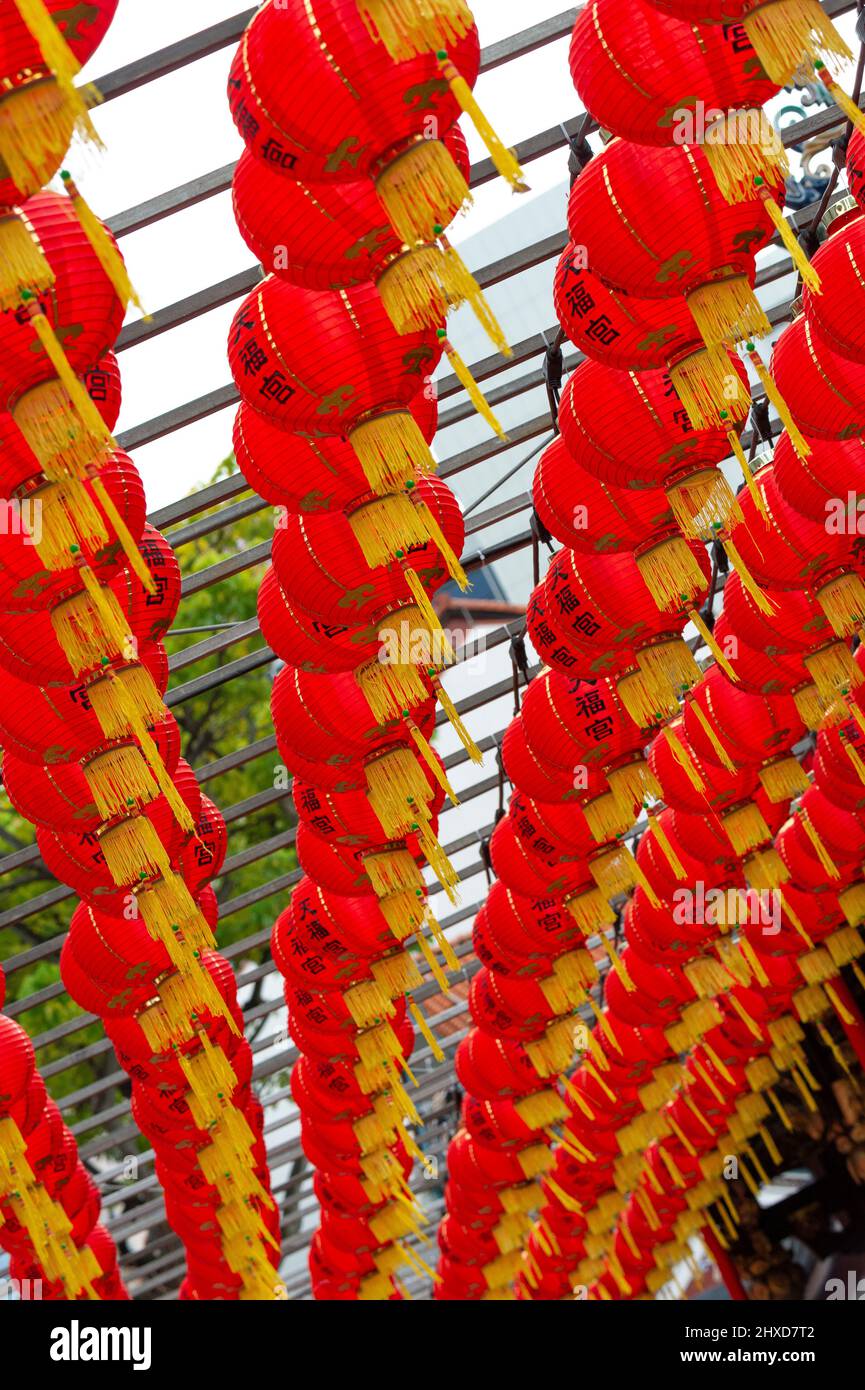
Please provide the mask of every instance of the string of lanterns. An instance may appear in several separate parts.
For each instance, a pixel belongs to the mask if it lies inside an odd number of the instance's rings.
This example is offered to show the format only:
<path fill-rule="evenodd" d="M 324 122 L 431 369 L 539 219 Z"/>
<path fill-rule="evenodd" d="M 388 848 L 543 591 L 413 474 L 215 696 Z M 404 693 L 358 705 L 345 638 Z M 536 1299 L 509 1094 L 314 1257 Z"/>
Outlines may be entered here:
<path fill-rule="evenodd" d="M 454 494 L 436 475 L 431 446 L 439 417 L 431 377 L 443 355 L 492 430 L 504 433 L 443 326 L 448 310 L 469 303 L 499 353 L 511 352 L 493 313 L 445 232 L 469 198 L 467 150 L 456 117 L 469 112 L 502 174 L 521 187 L 520 169 L 485 120 L 472 95 L 481 53 L 472 15 L 458 0 L 356 4 L 354 0 L 326 0 L 313 11 L 300 3 L 262 5 L 240 42 L 228 85 L 232 114 L 246 147 L 234 176 L 234 209 L 240 231 L 267 274 L 235 316 L 228 353 L 242 401 L 234 430 L 235 457 L 249 484 L 279 510 L 270 568 L 258 598 L 262 631 L 283 665 L 273 685 L 272 712 L 280 754 L 292 774 L 303 879 L 273 929 L 272 951 L 285 979 L 290 1031 L 301 1053 L 291 1081 L 322 1212 L 309 1261 L 316 1298 L 401 1298 L 392 1276 L 402 1263 L 431 1272 L 414 1247 L 424 1220 L 407 1183 L 414 1159 L 423 1156 L 407 1127 L 420 1121 L 405 1085 L 417 1027 L 439 1061 L 443 1055 L 418 1006 L 404 997 L 421 983 L 420 960 L 443 989 L 458 961 L 430 911 L 423 867 L 429 865 L 452 901 L 458 880 L 436 836 L 445 797 L 457 800 L 432 742 L 438 702 L 473 761 L 482 758 L 439 678 L 454 657 L 431 600 L 451 579 L 464 588 L 462 519 Z"/>
<path fill-rule="evenodd" d="M 35 1296 L 48 1300 L 126 1300 L 128 1296 L 117 1266 L 117 1247 L 99 1221 L 101 1202 L 99 1191 L 80 1159 L 76 1143 L 36 1066 L 33 1046 L 24 1029 L 0 1011 L 0 1243 L 10 1257 L 10 1276 L 22 1288 L 39 1288 Z M 0 968 L 0 1010 L 5 1002 L 6 977 Z"/>
<path fill-rule="evenodd" d="M 23 21 L 5 17 L 0 54 L 10 63 L 35 41 L 45 62 L 22 83 L 10 76 L 14 100 L 0 103 L 0 125 L 15 108 L 0 140 L 27 127 L 4 185 L 5 229 L 15 246 L 0 322 L 0 395 L 3 445 L 0 610 L 0 653 L 5 699 L 0 722 L 4 786 L 14 808 L 36 826 L 37 844 L 47 869 L 82 896 L 62 951 L 62 978 L 75 1001 L 98 1014 L 132 1083 L 132 1112 L 141 1130 L 153 1143 L 169 1221 L 186 1246 L 189 1273 L 181 1293 L 188 1298 L 278 1298 L 279 1218 L 269 1190 L 261 1107 L 250 1087 L 252 1060 L 230 966 L 215 950 L 216 900 L 209 886 L 226 856 L 226 824 L 181 756 L 179 729 L 164 701 L 169 669 L 163 640 L 180 601 L 180 575 L 170 544 L 146 521 L 144 492 L 137 469 L 111 437 L 120 407 L 120 378 L 111 349 L 134 294 L 116 245 L 65 174 L 63 193 L 36 191 L 63 160 L 72 123 L 84 119 L 71 78 L 103 34 L 116 5 L 89 6 L 85 17 L 37 0 L 15 0 Z M 55 1263 L 43 1264 L 52 1286 L 121 1289 L 99 1240 L 76 1262 L 63 1264 L 63 1222 L 42 1200 L 24 1207 L 23 1216 L 33 1248 L 44 1255 L 40 1223 L 50 1220 L 59 1243 Z M 27 1183 L 26 1154 L 9 1126 L 2 1147 L 4 1169 Z M 48 1141 L 66 1142 L 55 1124 Z"/>
<path fill-rule="evenodd" d="M 579 15 L 571 47 L 571 71 L 588 110 L 615 137 L 575 180 L 569 203 L 570 244 L 558 264 L 553 295 L 563 331 L 586 356 L 561 395 L 560 433 L 536 466 L 533 501 L 541 522 L 563 545 L 528 602 L 527 631 L 546 668 L 532 680 L 501 747 L 513 797 L 489 844 L 497 881 L 475 921 L 473 942 L 482 967 L 469 995 L 473 1025 L 456 1061 L 465 1094 L 460 1132 L 451 1144 L 436 1298 L 498 1298 L 640 1298 L 658 1293 L 700 1232 L 719 1259 L 735 1235 L 736 1214 L 723 1179 L 730 1154 L 753 1192 L 780 1156 L 767 1121 L 790 1123 L 773 1086 L 789 1070 L 808 1108 L 817 1108 L 802 1024 L 813 1024 L 840 1071 L 848 1065 L 825 1020 L 835 1018 L 860 1062 L 865 1061 L 865 1029 L 842 968 L 862 983 L 862 660 L 849 649 L 863 621 L 857 527 L 827 524 L 832 505 L 858 495 L 857 234 L 862 218 L 843 204 L 812 267 L 782 219 L 783 149 L 759 108 L 791 74 L 778 66 L 788 37 L 801 57 L 840 54 L 818 7 L 743 5 L 744 25 L 712 26 L 685 6 L 594 0 Z M 752 293 L 755 253 L 775 231 L 793 254 L 805 287 L 805 314 L 780 336 L 767 369 L 751 341 L 770 327 Z M 738 343 L 783 422 L 773 461 L 750 464 L 738 440 L 751 400 Z M 672 129 L 699 101 L 674 99 L 684 87 L 729 114 L 710 143 Z M 716 585 L 700 542 L 713 541 L 731 565 L 719 618 L 705 604 Z M 597 977 L 594 934 L 609 956 L 601 1007 L 589 991 Z M 717 467 L 731 451 L 742 466 L 744 487 L 736 496 Z M 680 634 L 689 620 L 712 659 L 703 672 Z M 674 203 L 669 220 L 647 215 L 653 187 Z M 605 940 L 622 893 L 624 950 Z M 760 116 L 746 133 L 729 118 L 744 106 Z M 860 141 L 850 140 L 849 182 L 856 191 Z M 645 811 L 635 857 L 622 841 Z M 813 756 L 796 758 L 807 728 L 817 733 Z M 583 1004 L 596 1013 L 592 1030 L 574 1012 Z"/>

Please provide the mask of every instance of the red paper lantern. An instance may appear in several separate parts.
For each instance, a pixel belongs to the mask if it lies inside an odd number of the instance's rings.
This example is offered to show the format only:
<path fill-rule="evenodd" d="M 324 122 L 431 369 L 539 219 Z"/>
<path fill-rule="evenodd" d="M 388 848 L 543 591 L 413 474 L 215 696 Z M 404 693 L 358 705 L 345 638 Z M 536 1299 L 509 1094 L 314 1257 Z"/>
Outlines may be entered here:
<path fill-rule="evenodd" d="M 803 315 L 796 319 L 780 334 L 773 348 L 771 368 L 778 390 L 786 402 L 796 424 L 806 437 L 846 440 L 865 433 L 865 364 L 853 362 L 835 352 L 822 338 L 818 340 L 809 318 Z"/>

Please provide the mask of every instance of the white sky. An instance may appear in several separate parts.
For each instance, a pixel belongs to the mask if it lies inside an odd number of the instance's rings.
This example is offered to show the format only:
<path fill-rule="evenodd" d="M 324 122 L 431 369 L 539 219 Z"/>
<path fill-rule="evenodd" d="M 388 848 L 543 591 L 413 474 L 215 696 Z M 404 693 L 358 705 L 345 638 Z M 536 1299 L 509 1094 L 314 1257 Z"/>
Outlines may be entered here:
<path fill-rule="evenodd" d="M 233 160 L 241 148 L 229 116 L 224 90 L 232 51 L 227 49 L 105 105 L 95 117 L 108 151 L 104 156 L 78 153 L 69 160 L 86 196 L 100 215 L 108 217 Z M 124 239 L 122 244 L 142 299 L 152 312 L 252 265 L 252 258 L 235 230 L 227 193 Z M 229 382 L 225 343 L 235 305 L 229 305 L 121 355 L 125 399 L 119 429 L 126 429 Z M 512 143 L 572 116 L 578 108 L 567 65 L 566 39 L 486 75 L 477 86 L 480 99 L 505 140 Z M 84 76 L 92 79 L 244 10 L 242 0 L 120 0 L 116 20 Z M 152 509 L 166 504 L 206 479 L 229 450 L 232 411 L 227 411 L 136 452 Z M 561 0 L 535 0 L 531 7 L 514 0 L 478 0 L 474 8 L 484 46 L 562 10 Z M 475 207 L 454 232 L 456 242 L 494 223 L 515 206 L 511 191 L 499 181 L 479 191 Z M 566 163 L 564 151 L 529 166 L 532 196 L 563 181 Z M 537 328 L 550 321 L 551 305 L 539 305 Z M 485 155 L 471 130 L 467 132 L 473 158 Z M 479 490 L 473 480 L 470 497 Z"/>

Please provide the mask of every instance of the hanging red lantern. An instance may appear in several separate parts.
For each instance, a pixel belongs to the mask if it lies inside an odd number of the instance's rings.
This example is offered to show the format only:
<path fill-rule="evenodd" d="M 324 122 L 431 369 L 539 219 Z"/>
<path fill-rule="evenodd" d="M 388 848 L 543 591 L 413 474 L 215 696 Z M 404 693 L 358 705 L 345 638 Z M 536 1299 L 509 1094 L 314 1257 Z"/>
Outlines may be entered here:
<path fill-rule="evenodd" d="M 767 75 L 741 26 L 729 24 L 700 28 L 686 20 L 662 14 L 646 0 L 623 6 L 619 0 L 592 0 L 578 18 L 571 41 L 569 56 L 571 75 L 578 94 L 601 127 L 639 145 L 671 145 L 685 138 L 703 149 L 721 188 L 730 199 L 750 193 L 754 174 L 766 175 L 786 166 L 781 144 L 759 109 L 777 93 L 777 85 Z"/>
<path fill-rule="evenodd" d="M 753 292 L 756 253 L 771 240 L 776 228 L 756 188 L 745 202 L 728 203 L 717 188 L 706 154 L 698 145 L 684 144 L 663 148 L 636 146 L 616 138 L 582 170 L 569 197 L 568 227 L 573 242 L 587 247 L 592 270 L 616 289 L 647 298 L 684 296 L 707 346 L 711 347 L 769 333 L 769 323 Z M 670 215 L 661 225 L 651 212 L 652 199 L 645 196 L 652 189 L 664 190 Z M 765 192 L 777 205 L 784 206 L 784 180 L 776 173 L 765 184 Z"/>
<path fill-rule="evenodd" d="M 785 431 L 776 440 L 773 457 L 773 480 L 786 504 L 810 519 L 819 522 L 829 534 L 844 534 L 855 537 L 865 530 L 860 503 L 865 494 L 865 442 L 861 437 L 831 441 L 814 438 L 808 440 L 809 453 L 805 460 L 798 455 Z"/>
<path fill-rule="evenodd" d="M 611 486 L 586 471 L 571 456 L 563 438 L 559 435 L 542 453 L 535 471 L 532 490 L 535 509 L 548 530 L 565 545 L 587 554 L 638 550 L 651 536 L 662 540 L 666 534 L 677 532 L 676 524 L 666 499 L 660 489 L 624 489 Z"/>
<path fill-rule="evenodd" d="M 370 497 L 370 485 L 351 446 L 338 436 L 322 436 L 315 439 L 289 433 L 278 428 L 244 401 L 239 408 L 235 421 L 233 440 L 237 463 L 250 485 L 267 503 L 303 513 L 331 510 L 346 510 Z M 428 378 L 407 405 L 427 445 L 431 444 L 437 428 L 438 406 L 433 383 Z"/>
<path fill-rule="evenodd" d="M 684 705 L 684 731 L 697 754 L 711 765 L 751 764 L 759 768 L 760 780 L 773 800 L 782 801 L 805 790 L 809 782 L 790 750 L 806 733 L 793 700 L 785 696 L 762 697 L 750 694 L 731 683 L 717 666 L 712 666 L 692 690 Z"/>
<path fill-rule="evenodd" d="M 771 368 L 778 390 L 789 405 L 793 420 L 804 436 L 837 440 L 848 440 L 865 433 L 865 365 L 853 362 L 834 351 L 822 338 L 818 340 L 809 318 L 801 314 L 780 334 L 773 347 Z M 804 449 L 797 440 L 797 450 L 807 458 L 807 443 Z"/>
<path fill-rule="evenodd" d="M 643 487 L 664 488 L 676 520 L 687 537 L 709 535 L 707 518 L 723 525 L 739 515 L 736 500 L 716 464 L 729 453 L 747 410 L 746 375 L 741 361 L 733 355 L 724 358 L 723 373 L 734 394 L 727 398 L 728 419 L 696 427 L 678 397 L 671 374 L 665 371 L 621 372 L 592 361 L 583 362 L 568 380 L 559 407 L 559 423 L 567 449 L 581 468 L 610 485 L 625 488 Z"/>
<path fill-rule="evenodd" d="M 17 205 L 48 182 L 59 168 L 77 126 L 84 135 L 93 134 L 83 97 L 73 87 L 72 79 L 99 46 L 116 12 L 118 0 L 97 0 L 84 11 L 71 11 L 63 0 L 46 0 L 45 6 L 9 6 L 0 21 L 0 72 L 5 82 L 3 135 L 0 139 L 0 158 L 6 167 L 0 182 L 0 205 Z"/>

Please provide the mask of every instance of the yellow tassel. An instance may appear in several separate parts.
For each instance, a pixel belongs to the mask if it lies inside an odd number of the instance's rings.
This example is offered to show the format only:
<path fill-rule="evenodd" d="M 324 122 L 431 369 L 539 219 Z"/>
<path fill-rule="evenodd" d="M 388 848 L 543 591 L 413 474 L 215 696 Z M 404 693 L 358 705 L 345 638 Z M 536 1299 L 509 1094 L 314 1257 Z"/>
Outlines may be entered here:
<path fill-rule="evenodd" d="M 414 418 L 407 410 L 378 414 L 360 422 L 348 433 L 348 440 L 373 491 L 379 493 L 402 491 L 419 474 L 430 474 L 436 472 L 436 464 L 429 447 Z"/>
<path fill-rule="evenodd" d="M 826 702 L 814 683 L 801 687 L 792 694 L 799 716 L 807 727 L 812 730 L 817 730 L 826 714 Z"/>
<path fill-rule="evenodd" d="M 712 998 L 730 989 L 734 982 L 729 972 L 721 965 L 709 956 L 699 957 L 683 966 L 683 973 L 694 991 L 700 998 Z"/>
<path fill-rule="evenodd" d="M 679 709 L 677 697 L 666 685 L 660 685 L 656 673 L 637 665 L 617 679 L 616 689 L 628 714 L 640 728 L 650 728 L 658 722 L 675 717 Z"/>
<path fill-rule="evenodd" d="M 574 1053 L 574 1025 L 570 1019 L 558 1019 L 549 1025 L 541 1037 L 525 1043 L 525 1050 L 538 1076 L 543 1079 L 561 1075 L 571 1063 Z"/>
<path fill-rule="evenodd" d="M 475 410 L 504 442 L 508 442 L 508 438 L 481 391 L 468 366 L 447 338 L 444 330 L 439 330 L 438 334 L 449 362 L 457 378 L 467 393 Z"/>
<path fill-rule="evenodd" d="M 171 865 L 167 853 L 150 821 L 145 816 L 135 816 L 106 828 L 98 834 L 99 843 L 108 869 L 115 884 L 122 887 L 130 886 L 144 879 L 171 874 Z"/>
<path fill-rule="evenodd" d="M 76 675 L 99 664 L 103 658 L 123 654 L 130 641 L 126 618 L 113 592 L 101 587 L 89 567 L 83 566 L 77 571 L 84 587 L 82 592 L 62 601 L 51 613 L 51 623 L 58 641 Z"/>
<path fill-rule="evenodd" d="M 64 570 L 69 567 L 75 554 L 83 548 L 95 553 L 108 545 L 109 535 L 89 493 L 78 479 L 66 479 L 59 481 L 46 483 L 28 496 L 38 507 L 41 525 L 38 541 L 34 540 L 40 559 L 48 570 Z"/>
<path fill-rule="evenodd" d="M 420 987 L 423 981 L 414 957 L 406 950 L 397 950 L 373 961 L 370 966 L 373 977 L 387 993 L 390 999 L 398 998 L 409 991 Z"/>
<path fill-rule="evenodd" d="M 737 683 L 740 679 L 716 641 L 713 634 L 704 621 L 698 610 L 692 608 L 688 614 L 689 621 L 693 624 L 716 663 L 732 683 Z"/>
<path fill-rule="evenodd" d="M 412 856 L 404 848 L 380 851 L 364 856 L 363 866 L 376 895 L 381 899 L 404 892 L 423 893 L 424 887 L 423 878 Z"/>
<path fill-rule="evenodd" d="M 450 220 L 456 211 L 471 204 L 472 200 L 468 184 L 445 145 L 439 140 L 419 136 L 413 145 L 404 150 L 375 176 L 376 191 L 400 240 L 408 245 L 433 240 L 437 227 Z"/>
<path fill-rule="evenodd" d="M 702 674 L 690 649 L 680 637 L 659 640 L 639 649 L 636 655 L 640 670 L 659 688 L 663 689 L 665 683 L 673 694 L 680 694 L 698 681 Z"/>
<path fill-rule="evenodd" d="M 717 347 L 709 348 L 704 346 L 671 363 L 669 370 L 671 382 L 694 427 L 698 429 L 716 429 L 729 426 L 730 417 L 744 419 L 750 407 L 750 394 L 732 365 L 725 349 Z"/>
<path fill-rule="evenodd" d="M 510 183 L 516 192 L 527 192 L 527 187 L 524 181 L 523 174 L 515 154 L 503 144 L 479 106 L 470 87 L 446 53 L 440 50 L 437 54 L 440 70 L 448 83 L 452 94 L 464 113 L 468 115 L 485 145 L 499 174 Z"/>
<path fill-rule="evenodd" d="M 82 229 L 101 267 L 125 308 L 131 303 L 141 312 L 145 321 L 150 321 L 150 316 L 146 313 L 128 274 L 123 258 L 105 225 L 98 219 L 82 196 L 70 174 L 63 170 L 61 176 L 67 194 L 71 200 Z"/>
<path fill-rule="evenodd" d="M 473 20 L 471 12 L 462 0 L 357 0 L 358 9 L 371 36 L 384 44 L 391 58 L 398 62 L 405 61 L 416 55 L 439 49 L 444 43 L 459 40 L 472 28 Z"/>
<path fill-rule="evenodd" d="M 688 306 L 704 341 L 710 349 L 752 338 L 767 336 L 771 331 L 771 325 L 745 276 L 740 274 L 731 274 L 727 278 L 709 281 L 686 295 Z"/>
<path fill-rule="evenodd" d="M 148 593 L 155 593 L 156 586 L 154 578 L 147 566 L 125 523 L 119 513 L 101 478 L 97 475 L 92 480 L 92 486 L 95 494 L 107 517 L 116 537 L 119 541 L 131 569 Z"/>
<path fill-rule="evenodd" d="M 402 664 L 373 660 L 355 671 L 354 676 L 378 724 L 385 724 L 400 716 L 406 706 L 422 704 L 428 697 L 428 688 L 424 682 L 419 667 L 412 664 Z"/>
<path fill-rule="evenodd" d="M 444 559 L 451 577 L 463 589 L 468 588 L 468 580 L 430 509 L 422 502 L 415 505 L 405 493 L 392 493 L 367 501 L 348 515 L 349 524 L 369 567 L 390 564 L 399 553 L 427 544 L 430 539 L 437 545 Z"/>
<path fill-rule="evenodd" d="M 437 678 L 433 678 L 433 682 L 436 692 L 439 704 L 463 746 L 468 753 L 471 761 L 478 765 L 483 765 L 484 756 L 472 738 L 448 692 Z"/>
<path fill-rule="evenodd" d="M 642 578 L 659 610 L 664 612 L 671 608 L 676 609 L 683 603 L 693 603 L 705 590 L 705 578 L 690 547 L 682 536 L 667 537 L 647 550 L 636 554 L 636 562 Z"/>
<path fill-rule="evenodd" d="M 791 754 L 777 759 L 761 768 L 759 774 L 761 783 L 768 796 L 770 801 L 777 804 L 791 799 L 802 794 L 810 785 L 809 779 L 796 758 Z"/>
<path fill-rule="evenodd" d="M 431 1050 L 434 1060 L 439 1063 L 444 1061 L 444 1054 L 438 1041 L 422 1011 L 419 1006 L 414 1000 L 409 1000 L 409 1011 L 415 1023 Z"/>
<path fill-rule="evenodd" d="M 816 591 L 816 598 L 837 636 L 844 638 L 852 637 L 861 626 L 865 615 L 865 587 L 860 576 L 853 572 L 848 572 L 837 576 Z"/>
<path fill-rule="evenodd" d="M 441 235 L 442 246 L 432 243 L 402 250 L 387 266 L 376 284 L 388 314 L 397 331 L 404 334 L 440 326 L 451 308 L 455 309 L 468 302 L 499 352 L 510 357 L 510 349 L 502 331 L 474 278 L 447 239 Z"/>
<path fill-rule="evenodd" d="M 859 927 L 865 920 L 865 883 L 859 882 L 845 889 L 839 893 L 839 904 L 848 923 L 853 927 Z"/>
<path fill-rule="evenodd" d="M 39 242 L 28 221 L 20 212 L 9 209 L 0 214 L 0 310 L 14 310 L 20 302 L 22 291 L 30 291 L 38 295 L 51 289 L 55 282 L 54 272 L 44 256 Z"/>
<path fill-rule="evenodd" d="M 69 473 L 84 477 L 90 467 L 117 446 L 89 395 L 71 367 L 60 343 L 47 319 L 39 310 L 29 291 L 21 295 L 30 312 L 29 321 L 56 374 L 57 381 L 41 382 L 22 396 L 13 409 L 15 420 L 43 467 L 48 478 L 62 477 Z"/>
<path fill-rule="evenodd" d="M 744 520 L 741 509 L 724 475 L 716 468 L 708 468 L 690 475 L 667 487 L 666 494 L 677 523 L 685 536 L 693 540 L 715 540 L 719 530 L 727 530 Z"/>
<path fill-rule="evenodd" d="M 102 145 L 90 119 L 86 98 L 71 82 L 55 75 L 27 75 L 5 94 L 0 106 L 0 158 L 18 189 L 27 197 L 34 195 L 53 177 L 75 133 L 98 148 Z"/>
<path fill-rule="evenodd" d="M 664 736 L 671 752 L 676 761 L 680 765 L 694 789 L 702 795 L 706 794 L 707 788 L 701 770 L 689 748 L 683 743 L 677 725 L 667 725 L 663 731 Z"/>
<path fill-rule="evenodd" d="M 770 4 L 760 6 L 745 17 L 745 29 L 768 75 L 779 87 L 787 84 L 805 57 L 820 53 L 844 63 L 854 61 L 850 50 L 816 0 L 775 0 Z"/>
<path fill-rule="evenodd" d="M 125 683 L 111 676 L 109 683 L 114 686 L 115 705 L 122 710 L 125 723 L 138 742 L 142 755 L 148 766 L 178 825 L 190 836 L 195 832 L 195 822 L 191 812 L 168 773 L 157 744 L 146 727 L 145 721 L 139 712 Z"/>
<path fill-rule="evenodd" d="M 402 839 L 411 832 L 418 817 L 429 819 L 428 805 L 433 795 L 416 757 L 408 748 L 395 747 L 366 763 L 365 772 L 370 805 L 381 823 L 389 839 Z"/>
<path fill-rule="evenodd" d="M 828 72 L 823 63 L 817 59 L 814 65 L 818 72 L 820 80 L 830 92 L 834 100 L 853 127 L 861 133 L 865 133 L 865 114 L 852 98 Z"/>
<path fill-rule="evenodd" d="M 794 450 L 801 460 L 806 461 L 810 455 L 810 447 L 795 423 L 789 408 L 777 387 L 770 372 L 763 362 L 753 343 L 749 341 L 745 343 L 745 351 L 761 382 L 771 403 L 775 408 L 787 432 Z"/>
<path fill-rule="evenodd" d="M 752 802 L 747 802 L 722 815 L 722 825 L 737 855 L 742 856 L 756 849 L 771 839 L 771 832 L 758 806 Z"/>
<path fill-rule="evenodd" d="M 854 769 L 859 780 L 865 785 L 865 766 L 856 749 L 852 744 L 845 740 L 843 746 L 846 754 Z"/>
<path fill-rule="evenodd" d="M 615 795 L 610 791 L 582 804 L 582 809 L 591 832 L 596 843 L 601 844 L 624 833 L 632 826 L 634 818 L 633 808 L 625 809 Z"/>
<path fill-rule="evenodd" d="M 417 939 L 418 945 L 423 955 L 432 976 L 443 995 L 447 996 L 450 988 L 449 982 L 436 957 L 428 940 L 418 932 Z"/>
<path fill-rule="evenodd" d="M 819 696 L 828 703 L 834 701 L 838 694 L 847 691 L 856 681 L 857 668 L 845 643 L 836 641 L 805 655 L 803 659 L 809 674 L 813 677 Z"/>
<path fill-rule="evenodd" d="M 759 175 L 755 182 L 758 186 L 758 196 L 777 231 L 801 278 L 803 285 L 807 286 L 813 293 L 818 294 L 822 292 L 820 277 L 810 263 L 793 229 L 784 216 L 782 209 L 763 185 L 762 179 Z"/>
<path fill-rule="evenodd" d="M 840 873 L 806 811 L 801 806 L 797 814 L 819 861 L 830 878 L 840 878 Z"/>
<path fill-rule="evenodd" d="M 612 908 L 603 895 L 596 887 L 577 894 L 565 901 L 565 908 L 574 919 L 584 936 L 590 936 L 604 927 L 614 925 L 616 918 Z"/>
<path fill-rule="evenodd" d="M 622 810 L 631 817 L 625 828 L 629 827 L 633 822 L 633 812 L 635 805 L 642 803 L 647 796 L 660 801 L 662 794 L 661 788 L 644 757 L 640 754 L 629 762 L 610 768 L 607 773 L 610 787 Z"/>
<path fill-rule="evenodd" d="M 391 1012 L 391 995 L 385 986 L 376 979 L 359 981 L 343 992 L 343 1000 L 348 1011 L 358 1027 L 364 1029 L 373 1026 L 379 1018 Z"/>
<path fill-rule="evenodd" d="M 442 650 L 443 659 L 447 664 L 455 660 L 453 650 L 427 593 L 420 575 L 415 571 L 406 565 L 402 571 L 404 579 L 416 605 Z"/>
<path fill-rule="evenodd" d="M 136 746 L 127 745 L 104 750 L 83 765 L 83 772 L 101 819 L 108 820 L 118 815 L 128 814 L 130 807 L 142 808 L 158 796 L 159 790 Z"/>
<path fill-rule="evenodd" d="M 726 200 L 732 203 L 745 201 L 751 196 L 756 177 L 774 182 L 789 173 L 789 163 L 780 137 L 762 110 L 756 108 L 743 112 L 733 112 L 713 120 L 701 144 L 719 188 Z M 741 139 L 743 115 L 747 124 L 745 134 Z"/>
<path fill-rule="evenodd" d="M 717 732 L 708 717 L 699 700 L 695 698 L 689 703 L 689 708 L 696 718 L 716 754 L 721 765 L 734 775 L 737 771 L 737 766 L 724 746 Z"/>
<path fill-rule="evenodd" d="M 459 877 L 447 857 L 440 843 L 426 821 L 422 821 L 413 829 L 427 862 L 452 903 L 456 904 L 458 900 L 457 890 L 459 883 Z"/>
<path fill-rule="evenodd" d="M 531 1130 L 544 1130 L 550 1126 L 564 1121 L 570 1113 L 566 1104 L 556 1090 L 548 1088 L 516 1100 L 514 1108 L 521 1119 Z"/>

